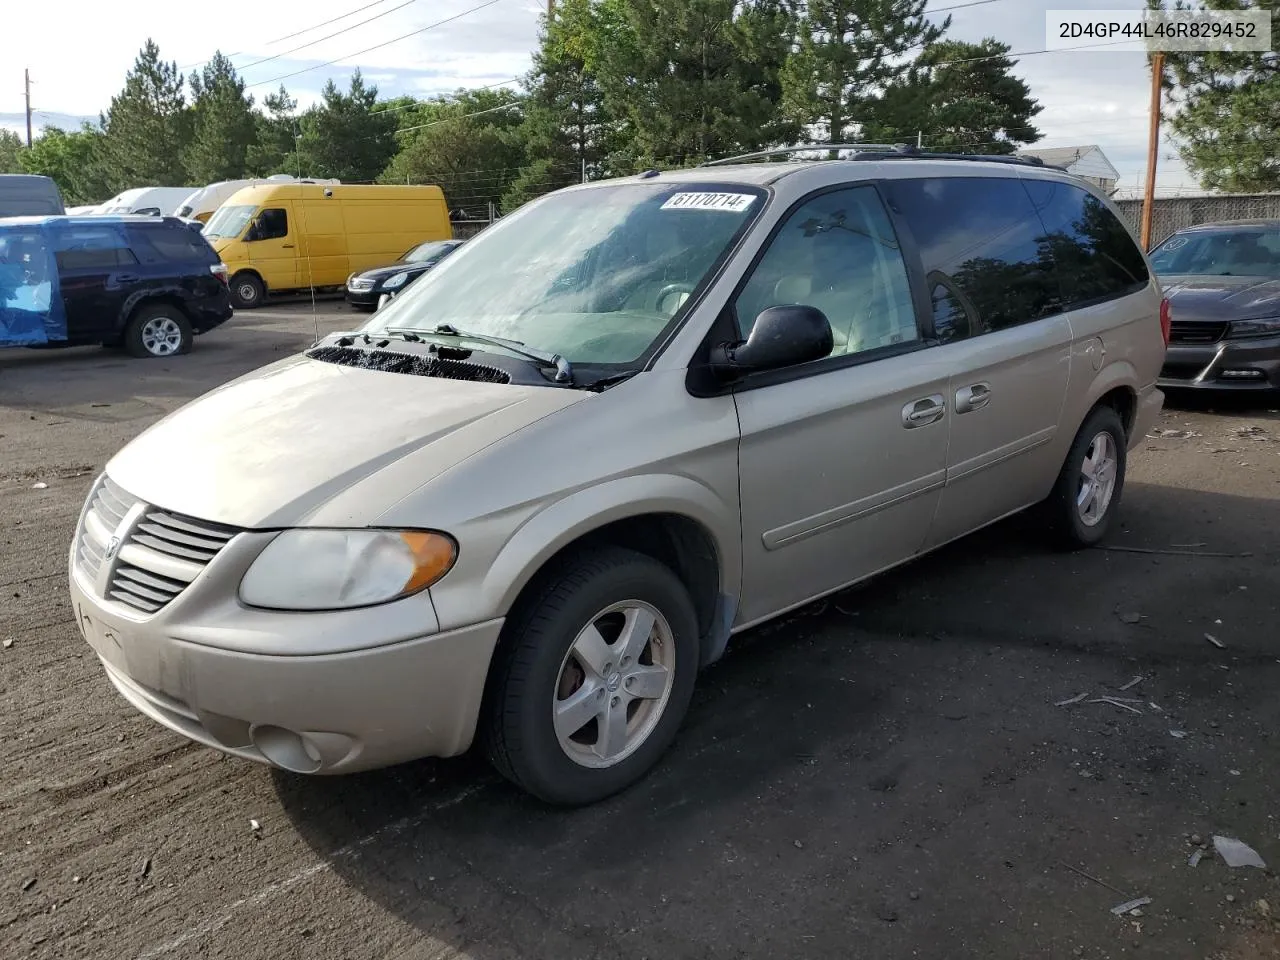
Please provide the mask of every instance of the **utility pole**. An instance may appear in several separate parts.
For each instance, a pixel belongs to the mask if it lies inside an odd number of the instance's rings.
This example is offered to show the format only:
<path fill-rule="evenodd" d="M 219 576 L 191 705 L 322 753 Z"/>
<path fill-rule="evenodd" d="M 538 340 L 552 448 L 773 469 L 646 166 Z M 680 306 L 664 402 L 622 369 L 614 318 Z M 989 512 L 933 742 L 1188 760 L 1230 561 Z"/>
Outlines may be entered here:
<path fill-rule="evenodd" d="M 29 69 L 24 69 L 25 108 L 26 122 L 26 145 L 29 149 L 32 145 L 32 116 L 31 93 L 31 82 L 29 73 Z"/>
<path fill-rule="evenodd" d="M 547 0 L 547 18 L 549 23 L 554 17 L 555 0 Z"/>
<path fill-rule="evenodd" d="M 1152 227 L 1155 183 L 1157 165 L 1161 116 L 1161 102 L 1164 56 L 1163 52 L 1156 51 L 1152 56 L 1152 80 L 1147 170 L 1141 224 L 1141 243 L 1144 251 L 1150 252 Z"/>

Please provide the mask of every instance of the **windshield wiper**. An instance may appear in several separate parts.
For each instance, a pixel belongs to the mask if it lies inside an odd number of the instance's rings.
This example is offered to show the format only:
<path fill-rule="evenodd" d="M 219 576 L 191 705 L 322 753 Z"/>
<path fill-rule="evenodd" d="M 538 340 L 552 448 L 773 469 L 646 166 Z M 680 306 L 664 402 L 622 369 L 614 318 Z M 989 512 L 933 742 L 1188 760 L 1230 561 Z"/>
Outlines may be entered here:
<path fill-rule="evenodd" d="M 559 354 L 534 349 L 526 346 L 523 342 L 464 331 L 446 323 L 437 325 L 428 335 L 442 336 L 470 340 L 479 343 L 500 347 L 534 362 L 546 368 L 555 367 L 554 381 L 558 383 L 572 383 L 573 372 L 569 361 Z M 407 333 L 418 333 L 401 329 L 393 329 L 385 332 L 403 336 Z"/>

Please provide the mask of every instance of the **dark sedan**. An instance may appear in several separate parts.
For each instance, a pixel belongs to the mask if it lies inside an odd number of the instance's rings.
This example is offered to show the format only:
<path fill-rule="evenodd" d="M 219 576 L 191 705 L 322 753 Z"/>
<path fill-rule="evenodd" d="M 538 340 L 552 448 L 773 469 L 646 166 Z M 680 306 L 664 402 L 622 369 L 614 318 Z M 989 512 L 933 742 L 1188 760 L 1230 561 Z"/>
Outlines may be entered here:
<path fill-rule="evenodd" d="M 401 292 L 411 283 L 444 259 L 466 241 L 460 240 L 427 241 L 411 249 L 393 264 L 351 274 L 346 283 L 346 299 L 355 308 L 365 310 L 375 310 L 385 297 L 389 299 Z"/>
<path fill-rule="evenodd" d="M 1172 319 L 1170 341 L 1160 381 L 1162 387 L 1250 390 L 1280 389 L 1280 220 L 1253 220 L 1200 225 L 1177 232 L 1151 253 L 1151 261 L 1171 306 Z"/>

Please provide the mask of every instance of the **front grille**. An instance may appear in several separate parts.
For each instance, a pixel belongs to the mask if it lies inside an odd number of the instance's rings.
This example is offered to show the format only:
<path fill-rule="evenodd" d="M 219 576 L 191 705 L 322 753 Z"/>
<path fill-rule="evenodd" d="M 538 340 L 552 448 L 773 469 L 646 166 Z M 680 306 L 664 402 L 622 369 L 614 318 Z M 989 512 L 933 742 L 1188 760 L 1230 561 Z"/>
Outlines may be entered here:
<path fill-rule="evenodd" d="M 1170 335 L 1170 343 L 1207 344 L 1219 342 L 1226 336 L 1228 326 L 1227 322 L 1208 322 L 1172 321 Z"/>
<path fill-rule="evenodd" d="M 114 563 L 105 591 L 108 598 L 149 614 L 160 611 L 189 585 L 239 531 L 235 528 L 195 519 L 154 508 L 144 508 L 129 527 L 122 529 L 121 522 L 140 502 L 104 475 L 91 498 L 78 541 L 78 562 L 87 579 L 97 582 L 105 562 Z M 109 542 L 114 536 L 122 539 L 112 561 L 106 558 Z"/>

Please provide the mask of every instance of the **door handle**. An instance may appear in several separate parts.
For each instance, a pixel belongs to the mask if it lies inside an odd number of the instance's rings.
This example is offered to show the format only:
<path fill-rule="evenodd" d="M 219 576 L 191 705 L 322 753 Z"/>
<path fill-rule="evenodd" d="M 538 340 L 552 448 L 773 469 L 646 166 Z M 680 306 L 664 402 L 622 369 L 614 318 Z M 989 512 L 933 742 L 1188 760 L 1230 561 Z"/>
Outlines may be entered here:
<path fill-rule="evenodd" d="M 139 281 L 139 276 L 132 274 L 117 274 L 115 277 L 115 281 L 122 284 L 127 283 L 133 283 Z"/>
<path fill-rule="evenodd" d="M 902 420 L 904 428 L 913 429 L 931 424 L 942 418 L 946 413 L 945 398 L 941 395 L 933 395 L 929 397 L 919 399 L 905 405 L 902 411 Z"/>
<path fill-rule="evenodd" d="M 287 249 L 293 249 L 295 245 L 290 243 L 285 243 L 287 244 L 282 244 L 282 248 Z"/>
<path fill-rule="evenodd" d="M 960 414 L 974 411 L 983 408 L 991 399 L 991 389 L 988 383 L 983 382 L 964 387 L 956 392 L 956 412 Z"/>

